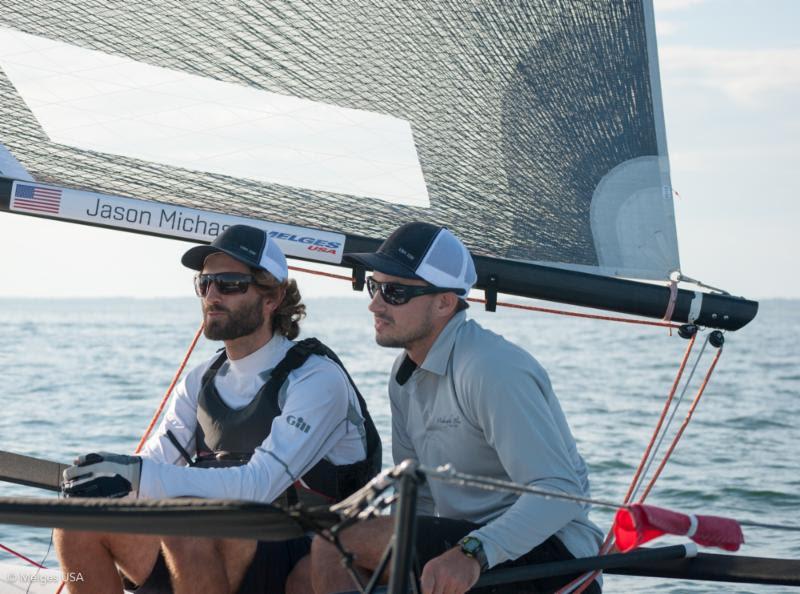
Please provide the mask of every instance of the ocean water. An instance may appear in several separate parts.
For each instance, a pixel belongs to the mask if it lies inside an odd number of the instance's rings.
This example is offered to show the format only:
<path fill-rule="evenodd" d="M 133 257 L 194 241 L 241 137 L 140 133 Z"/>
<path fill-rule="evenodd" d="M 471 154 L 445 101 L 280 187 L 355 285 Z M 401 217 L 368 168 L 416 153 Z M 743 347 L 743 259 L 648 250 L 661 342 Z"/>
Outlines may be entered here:
<path fill-rule="evenodd" d="M 129 299 L 29 300 L 0 300 L 0 371 L 3 389 L 0 423 L 0 449 L 63 461 L 81 453 L 100 450 L 127 452 L 134 448 L 200 323 L 196 299 L 138 300 Z M 800 301 L 765 301 L 755 322 L 737 333 L 728 333 L 720 362 L 688 430 L 647 502 L 675 509 L 770 523 L 800 525 L 800 345 Z M 548 370 L 590 470 L 593 495 L 606 500 L 621 500 L 671 385 L 687 342 L 663 329 L 510 310 L 489 314 L 473 306 L 469 313 L 486 326 L 530 350 Z M 388 452 L 391 433 L 385 381 L 396 351 L 375 346 L 365 297 L 349 299 L 310 300 L 303 336 L 318 336 L 338 352 L 365 395 Z M 606 576 L 606 592 L 780 592 L 782 588 Z M 745 528 L 744 555 L 800 558 L 800 533 Z M 0 526 L 0 542 L 38 560 L 48 551 L 50 531 Z M 0 496 L 31 496 L 43 494 L 28 488 L 0 483 Z M 219 345 L 202 340 L 189 363 L 197 364 L 212 354 Z M 612 511 L 596 508 L 592 518 L 605 529 L 610 525 Z M 711 359 L 707 351 L 695 379 L 702 375 Z M 529 455 L 520 439 L 520 456 Z M 52 551 L 45 565 L 55 565 Z M 0 561 L 10 561 L 0 550 Z"/>

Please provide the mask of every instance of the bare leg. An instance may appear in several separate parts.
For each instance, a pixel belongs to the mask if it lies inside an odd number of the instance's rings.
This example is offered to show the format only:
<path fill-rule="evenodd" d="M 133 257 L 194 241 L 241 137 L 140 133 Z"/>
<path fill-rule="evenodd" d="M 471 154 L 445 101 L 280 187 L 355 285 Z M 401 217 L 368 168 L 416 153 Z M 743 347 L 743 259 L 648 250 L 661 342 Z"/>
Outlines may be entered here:
<path fill-rule="evenodd" d="M 133 534 L 68 531 L 56 529 L 54 533 L 54 541 L 63 572 L 81 576 L 67 585 L 69 592 L 73 594 L 106 594 L 121 593 L 123 589 L 118 566 L 128 578 L 137 583 L 141 583 L 150 575 L 158 554 L 160 543 L 160 537 Z"/>
<path fill-rule="evenodd" d="M 162 541 L 162 549 L 170 573 L 174 594 L 202 592 L 224 593 L 237 591 L 256 551 L 257 542 L 252 540 L 232 539 L 217 539 L 182 537 L 164 537 Z"/>
<path fill-rule="evenodd" d="M 285 594 L 308 594 L 313 593 L 313 589 L 311 579 L 311 555 L 307 555 L 299 560 L 292 570 L 287 578 L 285 589 Z"/>
<path fill-rule="evenodd" d="M 387 516 L 359 523 L 343 531 L 340 535 L 342 546 L 354 555 L 353 562 L 356 569 L 370 571 L 376 568 L 392 536 L 394 524 L 394 518 Z M 317 535 L 312 542 L 311 562 L 312 582 L 315 594 L 329 594 L 353 590 L 355 586 L 352 578 L 341 563 L 341 556 L 336 548 Z M 381 578 L 388 579 L 388 569 Z"/>

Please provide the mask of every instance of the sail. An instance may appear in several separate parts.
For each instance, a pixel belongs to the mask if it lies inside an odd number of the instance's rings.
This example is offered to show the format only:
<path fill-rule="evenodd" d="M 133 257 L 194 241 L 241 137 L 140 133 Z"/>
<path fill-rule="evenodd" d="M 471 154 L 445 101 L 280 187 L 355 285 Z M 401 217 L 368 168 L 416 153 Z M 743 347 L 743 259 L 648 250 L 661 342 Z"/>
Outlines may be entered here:
<path fill-rule="evenodd" d="M 211 241 L 226 225 L 253 220 L 266 227 L 289 256 L 340 264 L 346 251 L 371 250 L 399 224 L 419 219 L 446 226 L 461 237 L 476 257 L 479 287 L 497 291 L 595 307 L 736 329 L 754 317 L 758 304 L 681 290 L 676 296 L 663 286 L 606 282 L 624 278 L 664 281 L 680 269 L 662 109 L 651 0 L 520 0 L 509 2 L 370 2 L 302 0 L 231 4 L 213 0 L 84 6 L 62 0 L 6 1 L 0 17 L 0 209 L 198 241 Z"/>
<path fill-rule="evenodd" d="M 450 227 L 478 255 L 584 267 L 592 271 L 664 280 L 679 264 L 649 6 L 638 1 L 396 2 L 318 2 L 230 3 L 137 2 L 91 9 L 64 1 L 6 2 L 0 20 L 0 140 L 36 181 L 381 239 L 400 223 L 420 218 Z"/>

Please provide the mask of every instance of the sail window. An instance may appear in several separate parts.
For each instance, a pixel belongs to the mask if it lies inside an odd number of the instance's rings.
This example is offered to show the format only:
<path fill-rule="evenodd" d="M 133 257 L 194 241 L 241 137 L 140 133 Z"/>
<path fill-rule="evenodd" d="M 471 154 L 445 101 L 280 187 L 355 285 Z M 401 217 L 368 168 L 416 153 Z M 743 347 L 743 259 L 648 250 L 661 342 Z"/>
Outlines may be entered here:
<path fill-rule="evenodd" d="M 397 204 L 428 208 L 429 199 L 409 122 L 393 116 L 365 110 L 348 108 L 181 72 L 0 27 L 0 64 L 50 139 L 58 144 L 192 170 L 306 189 L 377 199 Z"/>

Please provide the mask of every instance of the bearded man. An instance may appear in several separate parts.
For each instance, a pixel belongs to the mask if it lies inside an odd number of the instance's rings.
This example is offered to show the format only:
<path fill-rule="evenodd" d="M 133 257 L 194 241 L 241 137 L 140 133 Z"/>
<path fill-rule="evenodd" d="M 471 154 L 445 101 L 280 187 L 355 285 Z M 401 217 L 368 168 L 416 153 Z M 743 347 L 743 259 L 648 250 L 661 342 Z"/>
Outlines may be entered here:
<path fill-rule="evenodd" d="M 381 443 L 363 400 L 335 354 L 313 338 L 295 344 L 305 310 L 295 281 L 290 279 L 284 254 L 264 230 L 237 224 L 225 230 L 210 246 L 197 246 L 185 252 L 182 264 L 197 271 L 194 288 L 201 300 L 205 337 L 224 342 L 224 350 L 188 373 L 179 385 L 162 424 L 137 457 L 103 453 L 81 456 L 65 473 L 64 491 L 71 496 L 162 498 L 187 496 L 246 500 L 271 503 L 282 497 L 292 502 L 307 492 L 322 493 L 330 503 L 342 499 L 367 482 L 380 469 Z M 121 593 L 122 588 L 139 592 L 275 592 L 304 593 L 310 591 L 307 568 L 310 538 L 278 542 L 81 532 L 57 530 L 55 540 L 63 572 L 81 572 L 85 581 L 68 584 L 71 592 Z"/>

